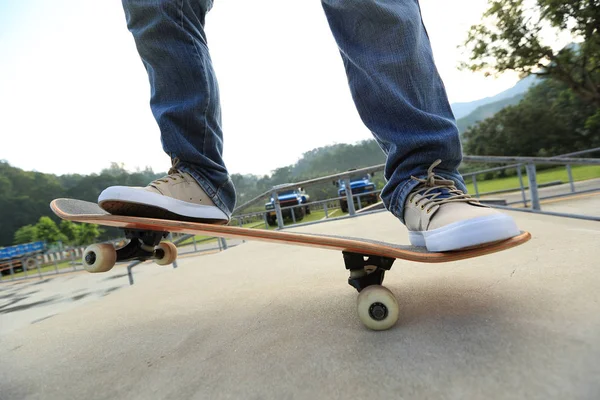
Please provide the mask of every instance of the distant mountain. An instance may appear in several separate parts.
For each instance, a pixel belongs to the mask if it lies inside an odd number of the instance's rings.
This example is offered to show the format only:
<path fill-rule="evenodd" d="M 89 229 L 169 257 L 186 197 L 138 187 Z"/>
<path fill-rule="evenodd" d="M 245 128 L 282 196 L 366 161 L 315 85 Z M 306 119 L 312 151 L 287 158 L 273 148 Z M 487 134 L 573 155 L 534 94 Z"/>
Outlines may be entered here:
<path fill-rule="evenodd" d="M 457 120 L 457 124 L 460 134 L 464 133 L 469 128 L 478 122 L 491 117 L 505 107 L 518 104 L 525 95 L 525 93 L 520 93 L 515 96 L 480 106 L 466 116 Z"/>
<path fill-rule="evenodd" d="M 533 85 L 534 85 L 541 81 L 535 76 L 531 75 L 519 81 L 516 85 L 509 89 L 494 96 L 489 97 L 471 102 L 456 103 L 450 104 L 456 119 L 460 119 L 467 116 L 479 107 L 511 98 L 524 93 Z"/>

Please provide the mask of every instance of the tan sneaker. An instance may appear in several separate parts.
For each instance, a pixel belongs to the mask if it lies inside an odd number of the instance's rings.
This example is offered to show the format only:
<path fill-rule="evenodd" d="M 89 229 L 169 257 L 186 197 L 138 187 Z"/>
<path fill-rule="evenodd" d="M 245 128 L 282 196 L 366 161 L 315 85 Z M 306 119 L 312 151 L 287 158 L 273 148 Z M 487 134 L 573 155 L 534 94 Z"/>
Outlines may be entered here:
<path fill-rule="evenodd" d="M 480 203 L 469 195 L 456 188 L 454 182 L 434 174 L 433 170 L 442 160 L 438 160 L 430 166 L 426 179 L 411 178 L 420 182 L 408 196 L 405 203 L 404 214 L 405 223 L 409 231 L 409 238 L 412 245 L 426 247 L 430 251 L 449 251 L 507 239 L 520 233 L 513 218 Z"/>
<path fill-rule="evenodd" d="M 229 221 L 229 217 L 215 205 L 202 188 L 190 174 L 171 168 L 168 175 L 154 181 L 145 187 L 112 186 L 104 190 L 98 198 L 98 203 L 101 208 L 112 214 L 168 219 L 190 220 L 209 223 L 224 224 Z"/>

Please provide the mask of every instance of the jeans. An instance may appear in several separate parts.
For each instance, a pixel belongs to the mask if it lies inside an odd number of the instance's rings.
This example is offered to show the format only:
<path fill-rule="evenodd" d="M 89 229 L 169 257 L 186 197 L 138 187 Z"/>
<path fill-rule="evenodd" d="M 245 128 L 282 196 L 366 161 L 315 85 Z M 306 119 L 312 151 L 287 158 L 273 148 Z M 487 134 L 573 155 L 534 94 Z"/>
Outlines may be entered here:
<path fill-rule="evenodd" d="M 410 177 L 424 177 L 429 166 L 437 159 L 444 161 L 436 169 L 436 174 L 456 182 L 458 188 L 466 191 L 463 179 L 457 170 L 462 158 L 462 151 L 457 128 L 443 84 L 435 66 L 428 36 L 422 21 L 418 0 L 322 0 L 323 8 L 343 60 L 351 93 L 361 119 L 372 133 L 387 157 L 384 175 L 387 182 L 380 195 L 386 208 L 402 221 L 405 198 L 418 183 Z M 222 158 L 223 142 L 218 85 L 210 57 L 204 30 L 205 16 L 212 6 L 212 0 L 122 0 L 129 30 L 133 33 L 138 51 L 148 73 L 151 87 L 151 109 L 160 128 L 163 148 L 172 158 L 180 160 L 177 168 L 191 174 L 219 208 L 230 215 L 235 205 L 235 190 Z"/>

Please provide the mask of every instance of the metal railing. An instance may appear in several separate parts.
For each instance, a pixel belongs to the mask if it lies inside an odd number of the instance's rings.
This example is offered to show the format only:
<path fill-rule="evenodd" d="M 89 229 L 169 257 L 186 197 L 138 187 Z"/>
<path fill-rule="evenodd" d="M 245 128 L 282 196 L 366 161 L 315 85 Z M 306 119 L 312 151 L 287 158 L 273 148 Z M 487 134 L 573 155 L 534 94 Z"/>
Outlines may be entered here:
<path fill-rule="evenodd" d="M 495 156 L 464 156 L 462 161 L 472 163 L 488 163 L 509 164 L 498 167 L 463 174 L 463 178 L 472 180 L 474 188 L 474 195 L 479 198 L 487 193 L 480 193 L 478 186 L 477 176 L 486 173 L 515 168 L 518 176 L 519 186 L 514 191 L 520 190 L 522 199 L 509 204 L 523 203 L 526 208 L 529 201 L 534 212 L 545 213 L 541 208 L 541 200 L 577 193 L 585 193 L 600 190 L 600 188 L 582 191 L 577 191 L 575 185 L 571 168 L 572 165 L 600 165 L 600 158 L 574 158 L 574 156 L 588 154 L 600 151 L 600 147 L 551 157 L 517 157 Z M 265 225 L 268 229 L 266 214 L 275 210 L 278 228 L 284 230 L 283 211 L 290 209 L 302 207 L 302 205 L 287 207 L 281 207 L 278 197 L 278 193 L 300 187 L 305 187 L 330 181 L 343 181 L 348 207 L 348 216 L 352 217 L 357 215 L 353 199 L 365 194 L 357 195 L 353 194 L 350 184 L 350 177 L 382 171 L 386 165 L 381 164 L 369 167 L 304 181 L 277 186 L 236 208 L 236 212 L 256 204 L 260 201 L 271 196 L 274 200 L 274 210 L 256 212 L 245 214 L 238 214 L 233 218 L 238 218 L 238 223 L 242 226 L 242 220 L 251 216 L 263 215 Z M 570 185 L 570 193 L 543 197 L 539 195 L 536 165 L 565 165 Z M 550 215 L 598 220 L 598 217 L 563 213 L 546 213 Z M 327 205 L 334 201 L 338 201 L 342 198 L 333 198 L 311 203 L 314 205 L 325 204 L 324 208 L 327 220 Z M 522 168 L 525 168 L 528 185 L 524 185 Z M 293 212 L 291 214 L 294 225 L 297 222 Z M 525 191 L 529 189 L 530 197 L 528 198 Z"/>
<path fill-rule="evenodd" d="M 505 163 L 518 162 L 507 165 L 463 174 L 463 178 L 472 180 L 475 196 L 479 198 L 487 194 L 496 194 L 497 192 L 480 193 L 478 186 L 477 176 L 486 173 L 515 168 L 517 174 L 519 186 L 512 191 L 519 191 L 521 199 L 516 201 L 507 202 L 507 205 L 521 204 L 527 208 L 530 201 L 531 206 L 531 212 L 537 212 L 543 214 L 591 220 L 600 220 L 600 217 L 577 214 L 541 211 L 541 200 L 563 197 L 578 194 L 600 191 L 600 187 L 577 191 L 571 165 L 600 165 L 600 158 L 572 158 L 575 156 L 600 152 L 600 147 L 547 158 L 531 157 L 499 157 L 465 156 L 463 160 L 473 162 L 498 163 Z M 538 184 L 536 165 L 565 165 L 569 186 L 569 192 L 541 197 L 539 190 L 542 185 Z M 528 185 L 524 185 L 522 167 L 525 168 Z M 500 208 L 523 211 L 523 208 L 496 206 Z M 525 192 L 529 190 L 529 199 Z"/>
<path fill-rule="evenodd" d="M 365 196 L 379 196 L 381 190 L 374 190 L 372 191 L 356 194 L 351 193 L 351 197 L 355 200 L 352 203 L 356 202 L 353 215 L 350 210 L 350 203 L 347 196 L 331 198 L 292 206 L 280 207 L 281 215 L 291 215 L 287 219 L 296 227 L 306 216 L 296 217 L 296 214 L 302 215 L 301 211 L 295 214 L 294 210 L 310 208 L 311 212 L 323 210 L 324 215 L 323 220 L 309 222 L 314 223 L 332 219 L 331 215 L 341 209 L 340 205 L 340 201 L 345 200 L 348 204 L 348 216 L 362 215 L 364 208 L 373 204 L 362 200 Z M 262 222 L 264 228 L 269 229 L 268 214 L 275 212 L 275 209 L 258 211 L 243 214 L 239 214 L 231 218 L 233 223 L 239 226 L 249 225 L 247 224 Z M 283 227 L 278 223 L 276 228 L 281 229 L 285 228 L 285 218 L 282 218 Z M 305 225 L 309 223 L 301 223 Z"/>
<path fill-rule="evenodd" d="M 380 194 L 380 190 L 357 194 L 352 193 L 350 177 L 374 173 L 384 169 L 384 164 L 373 166 L 295 183 L 279 185 L 236 208 L 233 219 L 241 226 L 249 222 L 264 222 L 264 228 L 269 228 L 267 214 L 274 210 L 263 210 L 242 214 L 238 212 L 273 195 L 278 229 L 285 229 L 283 213 L 289 209 L 293 226 L 312 224 L 354 217 L 384 211 L 383 209 L 365 212 L 361 200 L 364 195 Z M 463 174 L 465 180 L 471 179 L 476 197 L 480 198 L 491 193 L 480 192 L 477 176 L 487 173 L 514 168 L 518 177 L 519 187 L 514 188 L 514 192 L 520 192 L 520 200 L 508 202 L 504 205 L 490 205 L 498 208 L 517 211 L 530 212 L 563 217 L 600 221 L 600 217 L 577 214 L 546 211 L 541 210 L 541 200 L 571 195 L 575 193 L 584 193 L 600 191 L 600 187 L 578 191 L 573 178 L 571 165 L 600 165 L 600 158 L 574 158 L 574 156 L 600 152 L 600 147 L 552 157 L 508 157 L 486 156 L 464 156 L 463 161 L 471 163 L 490 163 L 507 164 L 500 166 Z M 346 193 L 345 197 L 338 197 L 282 208 L 278 198 L 278 192 L 334 181 L 343 181 Z M 536 167 L 540 165 L 565 165 L 568 177 L 569 193 L 540 196 Z M 292 210 L 308 207 L 314 211 L 324 209 L 324 219 L 301 223 Z M 55 267 L 53 272 L 42 272 L 42 263 L 38 258 L 36 262 L 37 276 L 41 277 L 80 269 L 81 264 L 75 260 L 75 251 L 71 256 L 71 267 L 69 271 L 59 269 L 56 258 L 54 262 Z M 207 251 L 206 248 L 198 249 L 197 244 L 214 240 L 214 237 L 203 241 L 196 241 L 194 235 L 185 235 L 174 241 L 177 245 L 192 238 L 193 250 L 181 253 L 181 255 Z M 348 215 L 331 218 L 331 209 L 338 209 L 340 200 L 346 200 L 348 207 Z M 2 282 L 29 278 L 36 274 L 30 274 L 25 266 L 23 273 L 16 277 L 14 267 L 9 267 L 11 278 L 7 279 L 2 276 Z M 219 239 L 215 248 L 210 250 L 225 250 L 228 246 L 227 241 Z M 127 266 L 130 283 L 133 284 L 132 269 L 140 263 L 136 261 Z M 523 168 L 525 168 L 528 185 L 524 184 Z M 526 208 L 510 207 L 516 204 L 522 204 Z M 176 261 L 172 267 L 177 268 Z"/>
<path fill-rule="evenodd" d="M 299 187 L 307 187 L 322 183 L 343 180 L 349 180 L 350 177 L 361 175 L 372 174 L 375 172 L 383 171 L 385 167 L 385 164 L 380 164 L 374 166 L 353 170 L 318 178 L 303 181 L 295 183 L 290 183 L 276 186 L 269 190 L 257 196 L 245 203 L 235 208 L 233 214 L 236 214 L 242 210 L 250 207 L 262 201 L 267 198 L 275 192 L 281 192 L 292 189 L 296 189 Z"/>

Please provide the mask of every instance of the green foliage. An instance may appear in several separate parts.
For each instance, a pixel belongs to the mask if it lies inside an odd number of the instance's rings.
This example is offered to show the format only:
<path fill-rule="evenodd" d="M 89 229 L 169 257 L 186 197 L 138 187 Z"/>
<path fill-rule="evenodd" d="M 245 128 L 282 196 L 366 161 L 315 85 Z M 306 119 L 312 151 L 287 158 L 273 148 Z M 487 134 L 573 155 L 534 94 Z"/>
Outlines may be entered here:
<path fill-rule="evenodd" d="M 41 216 L 36 226 L 36 240 L 41 240 L 50 243 L 63 242 L 67 242 L 68 238 L 62 233 L 56 223 L 50 218 L 46 216 Z"/>
<path fill-rule="evenodd" d="M 589 132 L 590 136 L 600 137 L 600 108 L 599 108 L 594 115 L 590 116 L 586 121 L 585 127 Z"/>
<path fill-rule="evenodd" d="M 87 245 L 95 242 L 102 232 L 96 224 L 81 224 L 77 226 L 77 235 L 74 242 L 71 244 L 80 245 Z"/>
<path fill-rule="evenodd" d="M 78 224 L 71 221 L 62 220 L 59 227 L 60 231 L 66 238 L 65 244 L 74 245 L 85 245 L 93 243 L 100 235 L 101 231 L 97 224 Z"/>
<path fill-rule="evenodd" d="M 91 201 L 95 201 L 102 190 L 111 185 L 120 185 L 143 186 L 165 174 L 155 174 L 149 169 L 133 173 L 129 173 L 120 166 L 115 164 L 98 174 L 84 176 L 76 174 L 59 176 L 31 171 L 26 171 L 10 166 L 6 161 L 0 161 L 0 219 L 2 227 L 0 231 L 0 245 L 11 245 L 17 239 L 15 235 L 18 229 L 27 225 L 35 225 L 41 216 L 50 216 L 58 223 L 58 218 L 54 217 L 49 208 L 49 204 L 52 199 L 59 197 L 71 197 Z M 107 239 L 114 230 L 107 230 L 103 239 Z M 19 241 L 26 237 L 19 235 Z"/>
<path fill-rule="evenodd" d="M 66 241 L 70 244 L 75 243 L 78 237 L 79 232 L 79 226 L 72 221 L 62 220 L 60 223 L 59 228 L 60 232 L 66 237 Z"/>
<path fill-rule="evenodd" d="M 29 243 L 35 241 L 37 237 L 37 230 L 36 226 L 32 225 L 25 225 L 18 229 L 14 234 L 14 244 L 20 244 Z"/>
<path fill-rule="evenodd" d="M 59 241 L 66 245 L 85 245 L 93 243 L 100 235 L 101 231 L 97 225 L 93 224 L 77 224 L 70 221 L 62 220 L 58 226 L 50 217 L 42 216 L 36 225 L 26 225 L 18 229 L 14 235 L 14 244 L 27 243 L 40 240 L 52 244 Z"/>
<path fill-rule="evenodd" d="M 515 0 L 489 0 L 489 6 L 480 24 L 471 27 L 465 44 L 469 54 L 467 61 L 461 64 L 462 68 L 477 71 L 483 71 L 487 74 L 500 73 L 509 70 L 517 71 L 524 75 L 534 74 L 548 76 L 564 83 L 585 101 L 600 106 L 600 10 L 599 0 L 538 0 L 533 1 Z M 551 43 L 553 37 L 560 33 L 569 33 L 576 43 L 557 51 L 553 50 Z"/>
<path fill-rule="evenodd" d="M 563 83 L 549 79 L 531 88 L 524 98 L 518 105 L 506 107 L 491 118 L 485 120 L 467 130 L 463 136 L 464 151 L 468 154 L 476 155 L 549 156 L 600 146 L 600 137 L 598 127 L 595 122 L 598 117 L 598 108 L 585 102 Z"/>

